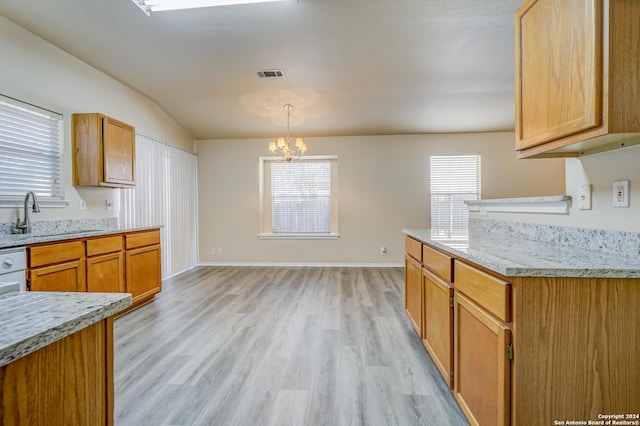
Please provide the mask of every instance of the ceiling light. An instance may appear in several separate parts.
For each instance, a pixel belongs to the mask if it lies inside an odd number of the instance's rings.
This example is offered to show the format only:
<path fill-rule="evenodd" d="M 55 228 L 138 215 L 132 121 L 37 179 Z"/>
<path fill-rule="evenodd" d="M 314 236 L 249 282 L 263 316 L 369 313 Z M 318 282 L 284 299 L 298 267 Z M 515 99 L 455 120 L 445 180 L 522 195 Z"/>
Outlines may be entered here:
<path fill-rule="evenodd" d="M 257 3 L 279 1 L 287 1 L 285 0 L 132 0 L 136 5 L 140 7 L 143 11 L 149 15 L 150 12 L 187 9 L 196 8 L 231 5 Z"/>
<path fill-rule="evenodd" d="M 275 141 L 269 143 L 269 150 L 274 154 L 279 151 L 283 159 L 288 162 L 292 161 L 294 159 L 301 159 L 302 155 L 307 151 L 307 147 L 302 138 L 295 138 L 295 144 L 291 145 L 290 128 L 290 117 L 293 106 L 287 103 L 284 107 L 287 111 L 287 137 L 280 137 Z"/>

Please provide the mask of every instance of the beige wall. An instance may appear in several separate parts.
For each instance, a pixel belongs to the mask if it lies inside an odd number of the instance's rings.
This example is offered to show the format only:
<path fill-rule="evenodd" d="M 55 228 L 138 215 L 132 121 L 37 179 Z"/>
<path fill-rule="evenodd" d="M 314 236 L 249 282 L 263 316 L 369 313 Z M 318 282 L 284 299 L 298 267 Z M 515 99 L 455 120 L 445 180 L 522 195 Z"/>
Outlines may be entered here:
<path fill-rule="evenodd" d="M 569 213 L 561 215 L 549 214 L 523 214 L 491 213 L 485 218 L 490 219 L 588 228 L 621 231 L 640 232 L 640 145 L 627 148 L 579 158 L 566 159 L 566 181 L 567 195 L 571 195 L 573 200 L 577 200 L 580 185 L 592 185 L 592 210 L 579 210 L 575 201 L 571 205 Z M 612 206 L 613 193 L 612 195 L 613 183 L 617 180 L 630 180 L 630 208 L 617 208 Z"/>
<path fill-rule="evenodd" d="M 0 16 L 0 93 L 63 114 L 65 122 L 65 198 L 71 202 L 68 208 L 45 209 L 39 214 L 33 216 L 33 220 L 42 220 L 117 216 L 117 209 L 106 211 L 105 200 L 118 203 L 118 190 L 102 188 L 74 188 L 71 184 L 71 142 L 70 116 L 76 112 L 100 112 L 135 126 L 138 132 L 189 150 L 193 148 L 192 138 L 152 101 L 110 77 Z M 12 222 L 16 220 L 17 209 L 0 208 L 0 222 Z M 79 203 L 81 198 L 87 202 L 87 210 L 79 210 Z"/>
<path fill-rule="evenodd" d="M 428 179 L 428 155 L 434 153 L 480 152 L 482 156 L 482 198 L 564 194 L 564 160 L 516 160 L 513 148 L 514 133 L 482 133 L 478 134 L 460 134 L 308 138 L 309 155 L 337 155 L 339 175 L 339 232 L 341 236 L 339 240 L 288 241 L 258 240 L 259 225 L 258 158 L 267 155 L 267 139 L 197 141 L 196 145 L 198 154 L 199 208 L 199 253 L 201 263 L 281 263 L 400 264 L 403 260 L 403 228 L 424 228 L 430 226 Z M 222 248 L 222 254 L 209 255 L 211 247 Z M 387 246 L 388 256 L 379 255 L 380 246 Z"/>

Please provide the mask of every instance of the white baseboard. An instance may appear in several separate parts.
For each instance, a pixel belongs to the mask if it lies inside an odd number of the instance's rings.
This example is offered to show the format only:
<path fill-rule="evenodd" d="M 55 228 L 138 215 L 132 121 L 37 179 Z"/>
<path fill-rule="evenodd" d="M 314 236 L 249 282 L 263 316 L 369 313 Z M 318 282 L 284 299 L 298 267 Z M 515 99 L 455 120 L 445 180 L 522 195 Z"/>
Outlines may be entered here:
<path fill-rule="evenodd" d="M 353 267 L 376 268 L 389 268 L 404 267 L 404 263 L 307 263 L 285 262 L 199 262 L 197 266 L 227 266 L 250 267 Z"/>

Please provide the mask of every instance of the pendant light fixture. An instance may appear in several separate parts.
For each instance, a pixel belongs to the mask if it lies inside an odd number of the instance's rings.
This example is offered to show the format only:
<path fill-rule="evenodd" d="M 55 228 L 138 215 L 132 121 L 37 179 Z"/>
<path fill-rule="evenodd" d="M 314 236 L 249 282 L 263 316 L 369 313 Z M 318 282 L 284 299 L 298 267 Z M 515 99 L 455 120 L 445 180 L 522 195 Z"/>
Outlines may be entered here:
<path fill-rule="evenodd" d="M 295 138 L 295 144 L 291 143 L 292 139 L 290 135 L 290 117 L 293 107 L 290 103 L 283 106 L 287 112 L 287 137 L 280 137 L 275 141 L 269 142 L 269 150 L 274 154 L 278 151 L 281 155 L 283 160 L 289 162 L 294 159 L 298 160 L 301 159 L 303 154 L 307 151 L 307 147 L 302 138 Z"/>

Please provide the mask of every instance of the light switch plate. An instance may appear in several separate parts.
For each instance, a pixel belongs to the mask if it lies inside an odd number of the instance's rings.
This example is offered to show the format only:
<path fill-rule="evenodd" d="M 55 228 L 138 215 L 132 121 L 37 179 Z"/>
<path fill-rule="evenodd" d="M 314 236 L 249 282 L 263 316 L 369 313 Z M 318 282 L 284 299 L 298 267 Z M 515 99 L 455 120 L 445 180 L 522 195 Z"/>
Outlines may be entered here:
<path fill-rule="evenodd" d="M 622 180 L 613 182 L 613 203 L 612 203 L 614 207 L 629 207 L 629 180 Z"/>

